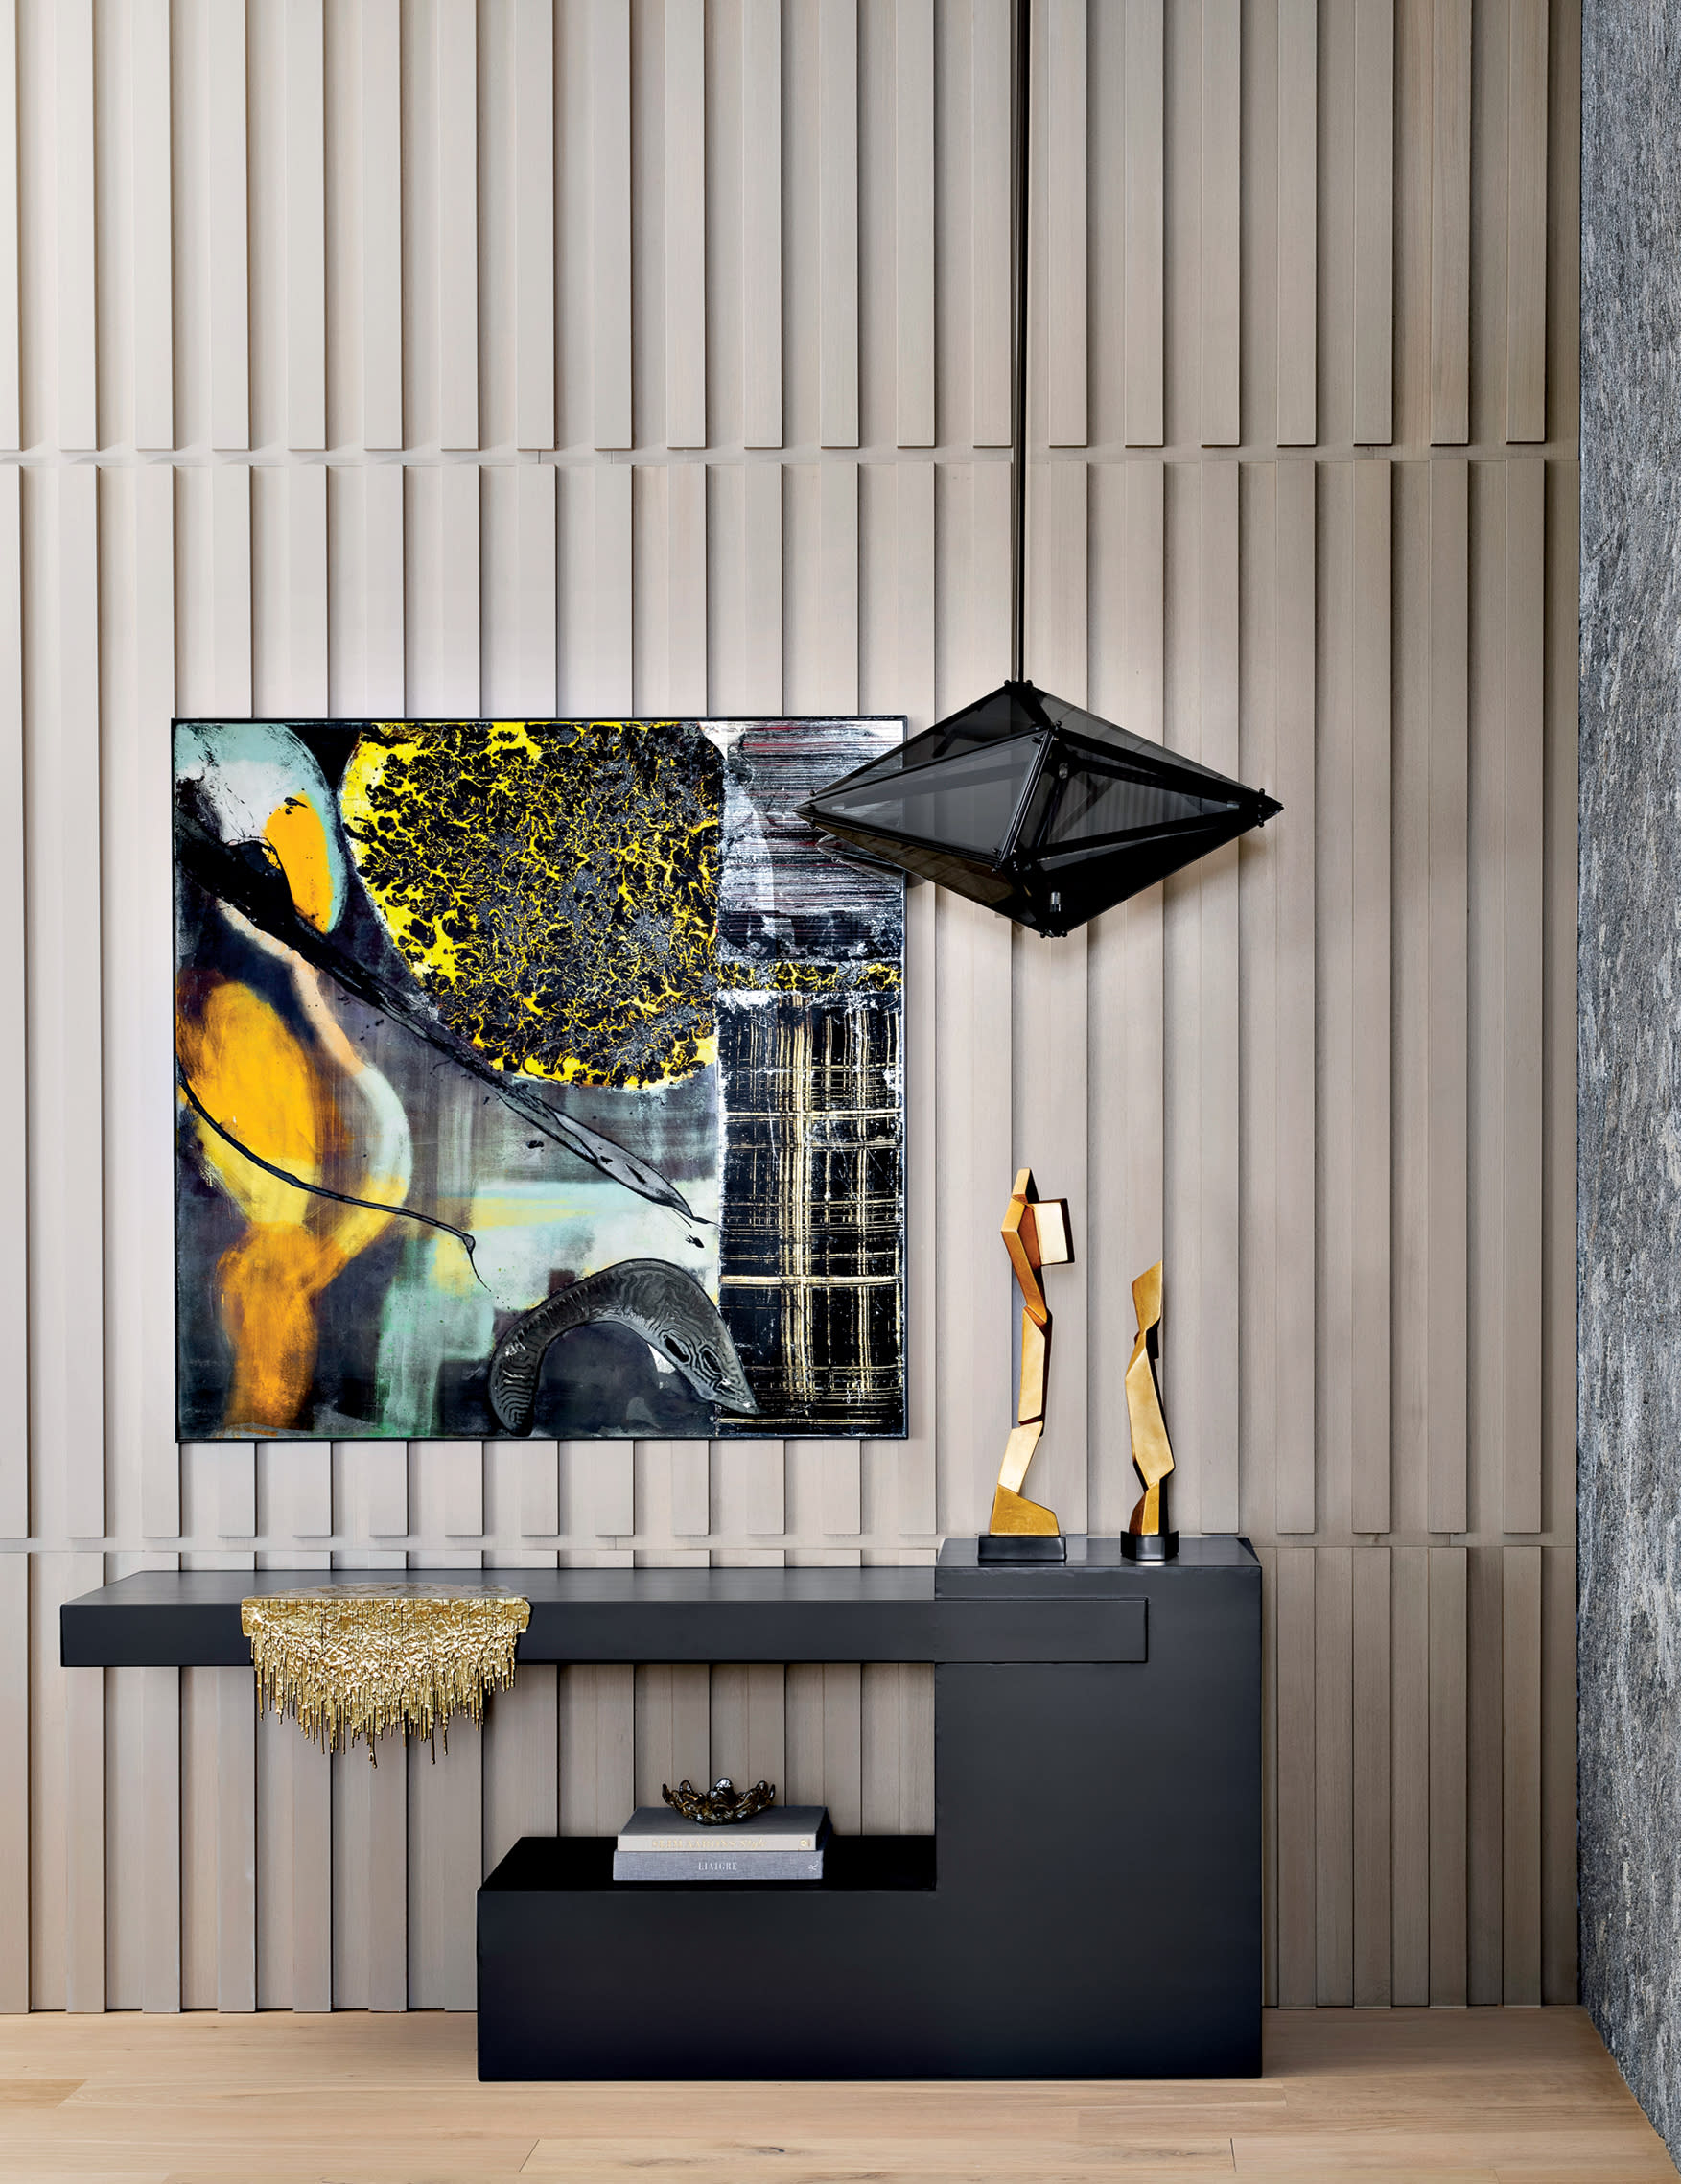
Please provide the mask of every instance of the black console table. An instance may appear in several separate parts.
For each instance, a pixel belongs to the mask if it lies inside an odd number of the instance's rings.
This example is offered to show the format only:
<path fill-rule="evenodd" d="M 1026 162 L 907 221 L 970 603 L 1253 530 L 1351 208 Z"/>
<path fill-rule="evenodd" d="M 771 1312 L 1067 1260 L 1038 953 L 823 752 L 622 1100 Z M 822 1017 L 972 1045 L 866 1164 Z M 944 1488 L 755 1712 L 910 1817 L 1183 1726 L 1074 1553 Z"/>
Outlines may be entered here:
<path fill-rule="evenodd" d="M 973 1539 L 947 1541 L 937 1568 L 450 1571 L 452 1584 L 520 1586 L 533 1603 L 521 1661 L 930 1661 L 936 1665 L 936 1835 L 834 1839 L 820 1884 L 613 1884 L 611 1838 L 524 1839 L 479 1892 L 480 2078 L 1249 2077 L 1261 2068 L 1261 1569 L 1247 1540 L 1186 1537 L 1178 1562 L 1157 1567 L 1122 1562 L 1115 1540 L 1071 1538 L 1067 1564 L 978 1568 Z M 315 1571 L 141 1573 L 64 1605 L 60 1647 L 65 1665 L 248 1665 L 238 1603 L 245 1594 L 358 1576 Z"/>
<path fill-rule="evenodd" d="M 636 1572 L 695 1585 L 688 1648 L 674 1656 L 665 1621 L 628 1599 L 615 1622 L 616 1659 L 743 1658 L 721 1639 L 738 1609 L 730 1590 L 741 1576 L 860 1587 L 890 1578 L 899 1599 L 827 1617 L 795 1597 L 757 1629 L 766 1658 L 926 1659 L 936 1663 L 936 1835 L 833 1840 L 822 1883 L 613 1884 L 610 1839 L 525 1839 L 491 1873 L 479 1894 L 479 2077 L 487 2078 L 1256 2076 L 1261 2062 L 1261 1571 L 1247 1541 L 1187 1538 L 1178 1562 L 1152 1568 L 1121 1562 L 1114 1540 L 1071 1540 L 1067 1565 L 977 1568 L 973 1540 L 947 1542 L 936 1571 Z M 880 1624 L 887 1651 L 860 1644 L 861 1627 Z"/>

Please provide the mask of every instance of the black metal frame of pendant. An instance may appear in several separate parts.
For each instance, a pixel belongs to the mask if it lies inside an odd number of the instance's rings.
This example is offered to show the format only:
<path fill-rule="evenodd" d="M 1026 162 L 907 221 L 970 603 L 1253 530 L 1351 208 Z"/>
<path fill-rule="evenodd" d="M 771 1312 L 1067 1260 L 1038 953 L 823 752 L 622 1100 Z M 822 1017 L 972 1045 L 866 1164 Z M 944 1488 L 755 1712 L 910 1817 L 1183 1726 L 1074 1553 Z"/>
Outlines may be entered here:
<path fill-rule="evenodd" d="M 1013 670 L 1010 681 L 882 758 L 830 784 L 798 808 L 837 855 L 929 879 L 1042 934 L 1059 936 L 1246 833 L 1281 810 L 1279 802 L 1049 693 L 1025 680 L 1029 82 L 1032 35 L 1031 0 L 1017 0 L 1014 137 Z"/>

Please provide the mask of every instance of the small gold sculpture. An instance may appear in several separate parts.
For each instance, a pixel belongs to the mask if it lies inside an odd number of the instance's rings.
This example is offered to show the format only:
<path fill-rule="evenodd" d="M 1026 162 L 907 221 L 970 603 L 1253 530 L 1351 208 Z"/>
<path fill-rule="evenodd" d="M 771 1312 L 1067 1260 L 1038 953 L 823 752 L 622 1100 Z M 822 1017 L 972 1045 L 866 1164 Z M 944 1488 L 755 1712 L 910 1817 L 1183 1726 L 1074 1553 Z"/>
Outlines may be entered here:
<path fill-rule="evenodd" d="M 730 1777 L 720 1777 L 709 1792 L 697 1791 L 689 1779 L 682 1780 L 675 1791 L 662 1784 L 662 1799 L 687 1819 L 701 1825 L 723 1825 L 742 1821 L 774 1805 L 775 1786 L 762 1778 L 750 1788 L 737 1794 Z"/>
<path fill-rule="evenodd" d="M 1047 1396 L 1051 1320 L 1039 1276 L 1044 1266 L 1071 1262 L 1072 1253 L 1066 1200 L 1039 1201 L 1030 1169 L 1018 1170 L 1001 1233 L 1023 1301 L 1020 1373 L 1016 1422 L 1008 1438 L 989 1526 L 990 1535 L 1059 1535 L 1061 1528 L 1055 1512 L 1025 1497 L 1020 1490 L 1043 1430 Z"/>
<path fill-rule="evenodd" d="M 1132 1283 L 1138 1330 L 1125 1376 L 1133 1462 L 1145 1490 L 1122 1537 L 1122 1551 L 1132 1560 L 1163 1561 L 1177 1552 L 1178 1536 L 1164 1527 L 1164 1483 L 1176 1466 L 1163 1415 L 1156 1371 L 1162 1299 L 1163 1263 L 1159 1260 Z"/>

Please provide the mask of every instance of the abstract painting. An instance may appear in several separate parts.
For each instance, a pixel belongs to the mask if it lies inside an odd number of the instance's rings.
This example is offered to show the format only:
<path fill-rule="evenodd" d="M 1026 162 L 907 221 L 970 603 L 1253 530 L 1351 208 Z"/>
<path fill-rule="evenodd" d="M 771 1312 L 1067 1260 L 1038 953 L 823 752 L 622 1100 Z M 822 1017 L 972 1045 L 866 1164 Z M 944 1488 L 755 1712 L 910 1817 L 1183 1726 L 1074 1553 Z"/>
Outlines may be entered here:
<path fill-rule="evenodd" d="M 177 1429 L 182 1439 L 895 1437 L 905 1431 L 902 881 L 897 874 L 835 860 L 796 811 L 814 790 L 899 743 L 900 719 L 175 723 Z"/>

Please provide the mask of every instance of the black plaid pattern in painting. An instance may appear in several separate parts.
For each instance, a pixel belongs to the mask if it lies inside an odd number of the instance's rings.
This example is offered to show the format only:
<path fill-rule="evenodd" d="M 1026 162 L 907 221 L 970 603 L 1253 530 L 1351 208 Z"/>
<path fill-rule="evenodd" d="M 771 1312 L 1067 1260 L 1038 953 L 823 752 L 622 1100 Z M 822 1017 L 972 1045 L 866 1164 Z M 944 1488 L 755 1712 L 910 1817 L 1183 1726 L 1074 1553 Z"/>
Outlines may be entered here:
<path fill-rule="evenodd" d="M 889 1437 L 905 1432 L 903 1294 L 904 1190 L 901 1089 L 902 1017 L 898 993 L 874 993 L 838 1001 L 778 996 L 720 996 L 718 1020 L 724 1141 L 720 1305 L 760 1409 L 752 1430 L 769 1436 L 794 1432 Z"/>

